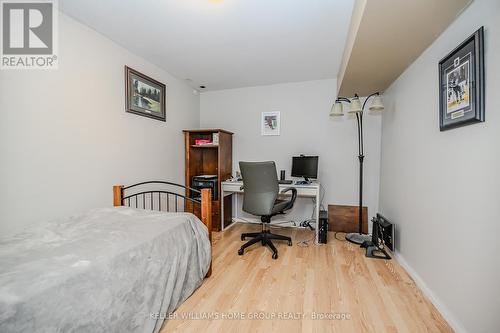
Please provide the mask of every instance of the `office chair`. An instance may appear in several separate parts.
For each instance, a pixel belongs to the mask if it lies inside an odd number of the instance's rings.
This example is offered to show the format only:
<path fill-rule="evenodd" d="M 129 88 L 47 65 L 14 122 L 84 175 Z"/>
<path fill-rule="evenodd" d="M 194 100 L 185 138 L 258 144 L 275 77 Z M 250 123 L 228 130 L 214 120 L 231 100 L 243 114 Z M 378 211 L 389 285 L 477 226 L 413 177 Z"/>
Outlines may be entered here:
<path fill-rule="evenodd" d="M 238 252 L 239 255 L 243 255 L 244 249 L 256 243 L 261 242 L 262 246 L 267 246 L 272 250 L 272 259 L 278 259 L 278 254 L 277 250 L 271 240 L 287 240 L 290 247 L 293 244 L 291 238 L 286 236 L 273 234 L 266 228 L 266 224 L 270 223 L 272 217 L 278 214 L 284 214 L 285 211 L 292 208 L 297 196 L 297 190 L 292 187 L 284 189 L 281 193 L 292 192 L 291 198 L 287 200 L 282 200 L 278 199 L 279 187 L 277 176 L 276 167 L 274 162 L 239 162 L 240 169 L 243 180 L 244 197 L 243 204 L 243 211 L 261 217 L 262 225 L 262 231 L 254 233 L 242 233 L 241 238 L 242 241 L 248 237 L 253 239 L 242 245 Z"/>

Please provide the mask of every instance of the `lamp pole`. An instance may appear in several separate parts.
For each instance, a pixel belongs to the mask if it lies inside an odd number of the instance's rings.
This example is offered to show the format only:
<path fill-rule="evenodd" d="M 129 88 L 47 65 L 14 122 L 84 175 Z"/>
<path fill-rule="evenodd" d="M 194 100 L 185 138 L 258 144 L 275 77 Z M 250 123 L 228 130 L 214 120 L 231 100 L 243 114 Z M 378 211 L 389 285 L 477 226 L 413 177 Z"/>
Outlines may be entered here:
<path fill-rule="evenodd" d="M 362 223 L 363 191 L 363 173 L 364 153 L 363 130 L 363 112 L 356 113 L 358 132 L 358 149 L 359 171 L 359 198 L 358 221 L 358 227 L 359 235 L 362 235 Z M 350 237 L 348 239 L 349 234 L 346 235 L 346 239 L 357 244 L 360 242 L 357 239 L 360 237 L 356 238 Z"/>
<path fill-rule="evenodd" d="M 356 244 L 360 244 L 371 239 L 369 235 L 363 233 L 362 227 L 363 225 L 363 179 L 364 153 L 363 130 L 363 115 L 365 107 L 367 102 L 370 97 L 374 96 L 379 95 L 379 91 L 368 96 L 365 100 L 362 106 L 360 111 L 355 112 L 356 116 L 357 123 L 358 137 L 358 149 L 359 171 L 359 197 L 358 220 L 358 233 L 348 233 L 346 236 L 346 240 Z M 350 103 L 352 102 L 348 98 L 342 97 L 338 97 L 336 102 L 340 102 L 344 101 Z M 359 99 L 357 93 L 354 98 Z"/>

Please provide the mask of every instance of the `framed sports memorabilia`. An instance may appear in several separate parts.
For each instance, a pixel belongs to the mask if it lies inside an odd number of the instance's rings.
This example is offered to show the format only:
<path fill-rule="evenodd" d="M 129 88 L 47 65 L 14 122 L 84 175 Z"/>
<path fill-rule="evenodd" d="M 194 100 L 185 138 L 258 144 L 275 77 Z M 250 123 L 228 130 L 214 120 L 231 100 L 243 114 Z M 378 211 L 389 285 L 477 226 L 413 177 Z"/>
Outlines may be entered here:
<path fill-rule="evenodd" d="M 482 26 L 481 28 L 463 42 L 439 62 L 439 71 L 440 105 L 439 109 L 440 117 L 440 130 L 442 131 L 479 122 L 484 122 L 485 118 L 484 109 L 484 37 L 484 30 Z"/>

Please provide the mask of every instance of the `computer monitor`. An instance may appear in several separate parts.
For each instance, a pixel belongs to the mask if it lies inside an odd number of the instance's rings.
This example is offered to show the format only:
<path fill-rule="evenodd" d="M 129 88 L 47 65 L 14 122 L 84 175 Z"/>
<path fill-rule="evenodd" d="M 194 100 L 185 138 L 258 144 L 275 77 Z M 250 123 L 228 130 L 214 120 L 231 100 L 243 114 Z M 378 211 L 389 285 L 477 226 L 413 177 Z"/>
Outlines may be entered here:
<path fill-rule="evenodd" d="M 309 178 L 317 179 L 318 167 L 318 156 L 306 156 L 303 155 L 299 156 L 294 156 L 292 159 L 292 169 L 291 173 L 292 177 L 304 177 L 306 181 L 309 181 Z"/>

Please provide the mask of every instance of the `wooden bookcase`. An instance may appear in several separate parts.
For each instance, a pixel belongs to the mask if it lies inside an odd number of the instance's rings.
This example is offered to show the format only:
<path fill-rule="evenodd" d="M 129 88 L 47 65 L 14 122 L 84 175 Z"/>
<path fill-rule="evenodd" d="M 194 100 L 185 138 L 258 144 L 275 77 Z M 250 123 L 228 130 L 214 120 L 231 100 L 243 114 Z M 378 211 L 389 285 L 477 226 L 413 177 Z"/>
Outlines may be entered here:
<path fill-rule="evenodd" d="M 197 129 L 195 130 L 184 130 L 185 140 L 185 183 L 187 187 L 191 186 L 193 176 L 204 175 L 218 175 L 218 185 L 217 196 L 212 203 L 212 222 L 214 231 L 221 231 L 221 182 L 230 178 L 232 171 L 232 137 L 233 133 L 220 129 Z M 214 133 L 219 133 L 219 144 L 215 145 L 195 145 L 195 139 L 211 139 Z M 224 216 L 227 217 L 226 226 L 231 223 L 232 207 L 231 196 L 228 196 L 224 202 L 224 207 L 225 211 Z M 188 202 L 186 211 L 191 211 L 190 203 Z M 201 212 L 194 209 L 195 214 L 200 217 Z M 190 192 L 185 194 L 189 196 Z"/>

